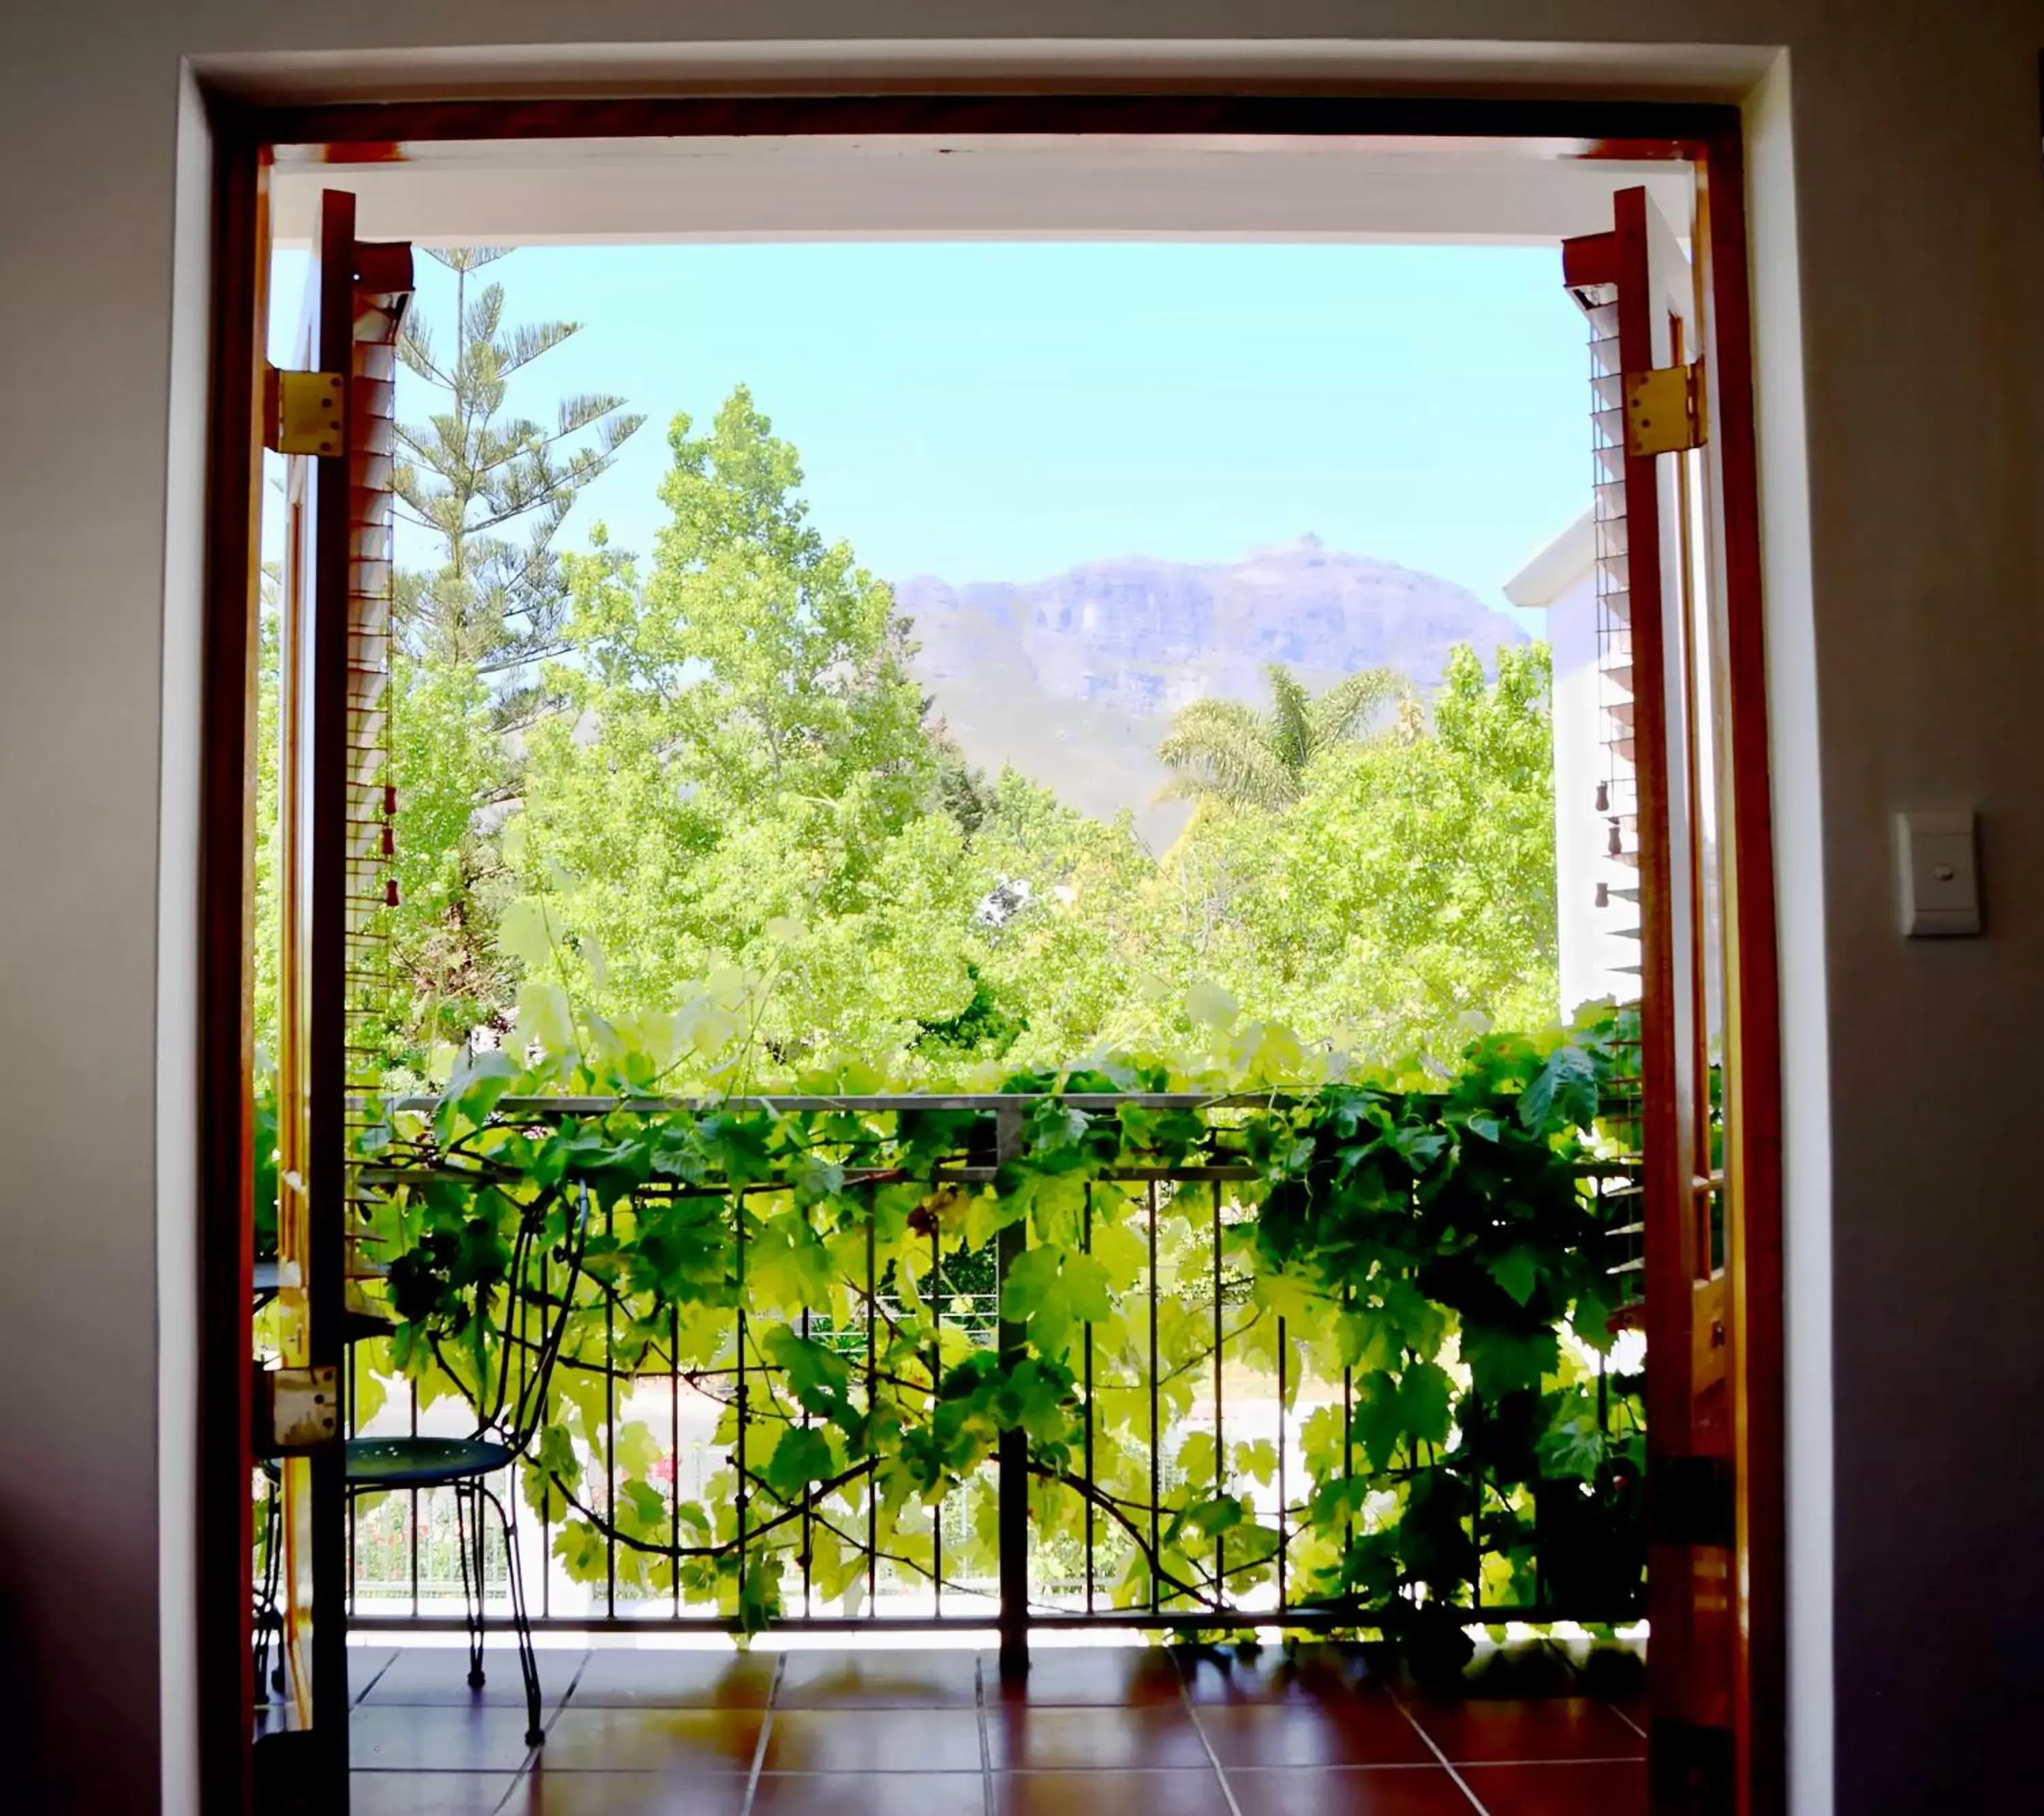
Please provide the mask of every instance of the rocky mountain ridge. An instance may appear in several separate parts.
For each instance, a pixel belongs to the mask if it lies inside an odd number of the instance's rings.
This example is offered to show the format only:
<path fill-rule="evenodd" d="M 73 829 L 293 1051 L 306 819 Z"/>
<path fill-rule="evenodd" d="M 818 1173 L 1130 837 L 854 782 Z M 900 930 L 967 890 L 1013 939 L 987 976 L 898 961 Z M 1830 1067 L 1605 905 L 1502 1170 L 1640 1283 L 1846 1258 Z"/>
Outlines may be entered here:
<path fill-rule="evenodd" d="M 951 583 L 924 574 L 897 585 L 897 598 L 919 647 L 914 668 L 968 758 L 993 772 L 1005 763 L 1054 788 L 1065 800 L 1104 817 L 1128 808 L 1155 850 L 1174 838 L 1186 815 L 1183 803 L 1157 803 L 1166 774 L 1154 753 L 1173 713 L 1196 697 L 1214 697 L 1262 703 L 1267 664 L 1281 662 L 1315 689 L 1362 668 L 1391 666 L 1426 690 L 1438 684 L 1453 646 L 1468 642 L 1488 663 L 1496 647 L 1527 640 L 1516 621 L 1454 583 L 1373 558 L 1331 550 L 1310 535 L 1225 563 L 1183 563 L 1136 555 L 1089 562 L 1035 582 Z"/>

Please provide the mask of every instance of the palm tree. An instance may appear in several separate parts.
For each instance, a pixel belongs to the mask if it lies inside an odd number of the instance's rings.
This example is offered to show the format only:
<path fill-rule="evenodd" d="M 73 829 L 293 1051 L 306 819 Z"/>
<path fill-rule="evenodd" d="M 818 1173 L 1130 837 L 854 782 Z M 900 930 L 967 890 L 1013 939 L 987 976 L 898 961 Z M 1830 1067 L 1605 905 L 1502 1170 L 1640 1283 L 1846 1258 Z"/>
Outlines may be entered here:
<path fill-rule="evenodd" d="M 1282 809 L 1301 797 L 1306 770 L 1320 754 L 1358 735 L 1374 713 L 1390 701 L 1410 701 L 1411 689 L 1400 675 L 1385 667 L 1347 675 L 1316 697 L 1281 665 L 1270 664 L 1266 672 L 1273 705 L 1264 712 L 1241 702 L 1209 698 L 1193 701 L 1177 713 L 1158 754 L 1174 774 L 1163 796 L 1216 800 L 1230 806 Z"/>

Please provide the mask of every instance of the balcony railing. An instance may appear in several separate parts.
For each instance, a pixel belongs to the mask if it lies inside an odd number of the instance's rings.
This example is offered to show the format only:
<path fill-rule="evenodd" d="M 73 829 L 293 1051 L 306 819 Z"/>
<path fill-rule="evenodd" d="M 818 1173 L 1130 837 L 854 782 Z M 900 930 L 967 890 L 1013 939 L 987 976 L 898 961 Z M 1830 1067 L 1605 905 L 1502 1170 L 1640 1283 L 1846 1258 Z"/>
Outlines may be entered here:
<path fill-rule="evenodd" d="M 1002 1292 L 1028 1251 L 1028 1219 L 973 1237 L 954 1215 L 959 1196 L 984 1196 L 1017 1148 L 1032 1099 L 1015 1096 L 891 1095 L 723 1103 L 723 1111 L 816 1115 L 885 1127 L 936 1111 L 955 1117 L 955 1135 L 914 1182 L 936 1208 L 884 1265 L 872 1211 L 861 1226 L 854 1207 L 871 1178 L 847 1167 L 828 1247 L 840 1278 L 820 1304 L 785 1317 L 747 1302 L 743 1287 L 756 1219 L 735 1212 L 738 1296 L 727 1313 L 674 1312 L 650 1331 L 615 1290 L 597 1282 L 549 1390 L 575 1426 L 576 1511 L 536 1495 L 520 1541 L 536 1626 L 575 1630 L 728 1630 L 747 1622 L 729 1608 L 684 1594 L 705 1506 L 736 1482 L 736 1579 L 772 1552 L 790 1568 L 776 1626 L 809 1630 L 993 1630 L 1018 1646 L 1032 1627 L 1370 1629 L 1376 1623 L 1353 1595 L 1332 1594 L 1327 1524 L 1312 1517 L 1331 1447 L 1346 1492 L 1345 1543 L 1379 1518 L 1357 1428 L 1358 1364 L 1330 1368 L 1296 1338 L 1285 1305 L 1259 1292 L 1242 1258 L 1261 1169 L 1247 1158 L 1185 1165 L 1108 1167 L 1084 1182 L 1071 1246 L 1089 1258 L 1109 1245 L 1128 1285 L 1112 1294 L 1109 1316 L 1080 1320 L 1070 1350 L 1079 1425 L 1068 1454 L 1038 1456 L 1021 1430 L 927 1509 L 884 1479 L 874 1458 L 824 1483 L 770 1484 L 756 1459 L 793 1431 L 816 1429 L 768 1334 L 780 1326 L 841 1358 L 850 1398 L 868 1415 L 930 1414 L 946 1375 L 970 1353 L 1020 1354 L 1022 1326 L 1001 1318 Z M 1438 1480 L 1465 1510 L 1468 1568 L 1452 1602 L 1460 1622 L 1628 1622 L 1642 1612 L 1639 1573 L 1618 1555 L 1585 1574 L 1581 1483 L 1501 1484 L 1458 1462 L 1455 1444 L 1412 1445 L 1397 1457 L 1403 1489 Z M 350 1618 L 378 1630 L 459 1626 L 462 1580 L 451 1499 L 431 1490 L 402 1492 L 352 1511 Z M 350 1432 L 466 1434 L 474 1424 L 467 1403 L 394 1377 L 385 1344 L 359 1346 L 350 1383 Z M 1576 1166 L 1615 1303 L 1626 1296 L 1638 1226 L 1632 1168 L 1616 1159 Z M 1621 1338 L 1620 1354 L 1578 1357 L 1599 1434 L 1614 1453 L 1638 1420 L 1636 1338 Z M 494 1119 L 529 1131 L 691 1106 L 564 1096 L 502 1100 Z M 1196 1111 L 1225 1124 L 1229 1110 L 1273 1100 L 1134 1092 L 1062 1096 L 1066 1108 L 1090 1113 Z M 691 1184 L 668 1181 L 595 1214 L 609 1234 L 654 1204 L 701 1196 L 740 1207 L 786 1182 Z M 460 1163 L 399 1161 L 362 1167 L 359 1183 L 387 1196 L 420 1191 Z M 1227 1500 L 1241 1516 L 1189 1530 L 1187 1508 Z M 493 1619 L 506 1611 L 501 1549 L 486 1572 Z"/>

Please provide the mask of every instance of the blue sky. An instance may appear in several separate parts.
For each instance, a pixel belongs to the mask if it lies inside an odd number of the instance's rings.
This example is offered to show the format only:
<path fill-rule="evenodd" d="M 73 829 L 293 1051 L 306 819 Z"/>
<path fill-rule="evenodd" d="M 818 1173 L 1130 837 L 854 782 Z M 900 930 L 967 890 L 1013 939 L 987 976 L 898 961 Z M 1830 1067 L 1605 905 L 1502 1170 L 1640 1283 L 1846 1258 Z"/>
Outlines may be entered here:
<path fill-rule="evenodd" d="M 681 409 L 704 421 L 739 382 L 801 452 L 815 523 L 882 576 L 1028 581 L 1085 560 L 1133 553 L 1184 560 L 1222 560 L 1312 531 L 1330 544 L 1454 579 L 1491 604 L 1523 558 L 1581 512 L 1589 480 L 1585 331 L 1551 249 L 1202 244 L 828 244 L 522 248 L 489 271 L 507 290 L 506 321 L 579 320 L 584 330 L 513 382 L 512 405 L 548 420 L 560 394 L 620 392 L 650 419 L 612 470 L 581 499 L 562 536 L 575 547 L 600 518 L 618 546 L 651 551 L 669 420 Z M 419 306 L 445 342 L 452 278 L 422 255 Z M 278 323 L 288 337 L 305 262 L 282 254 L 275 274 Z M 400 397 L 406 417 L 432 407 L 418 386 Z"/>

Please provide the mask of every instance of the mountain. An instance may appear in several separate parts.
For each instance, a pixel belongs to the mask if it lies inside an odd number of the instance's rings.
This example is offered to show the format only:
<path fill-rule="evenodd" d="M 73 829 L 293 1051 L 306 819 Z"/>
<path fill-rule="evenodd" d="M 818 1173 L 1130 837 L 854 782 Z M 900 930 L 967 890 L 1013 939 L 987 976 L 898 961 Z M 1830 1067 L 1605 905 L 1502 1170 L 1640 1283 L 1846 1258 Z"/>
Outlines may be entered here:
<path fill-rule="evenodd" d="M 971 761 L 993 773 L 1009 763 L 1088 812 L 1105 817 L 1128 807 L 1154 850 L 1174 839 L 1189 812 L 1184 803 L 1156 801 L 1168 777 L 1154 753 L 1174 712 L 1195 698 L 1211 696 L 1263 704 L 1266 664 L 1281 662 L 1316 690 L 1361 668 L 1390 666 L 1427 690 L 1439 684 L 1451 647 L 1466 641 L 1489 662 L 1496 647 L 1527 640 L 1515 621 L 1452 582 L 1371 558 L 1330 550 L 1311 535 L 1229 563 L 1188 564 L 1134 555 L 1085 564 L 1037 582 L 951 584 L 926 574 L 897 586 L 897 597 L 920 647 L 914 666 L 949 730 Z"/>

